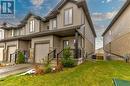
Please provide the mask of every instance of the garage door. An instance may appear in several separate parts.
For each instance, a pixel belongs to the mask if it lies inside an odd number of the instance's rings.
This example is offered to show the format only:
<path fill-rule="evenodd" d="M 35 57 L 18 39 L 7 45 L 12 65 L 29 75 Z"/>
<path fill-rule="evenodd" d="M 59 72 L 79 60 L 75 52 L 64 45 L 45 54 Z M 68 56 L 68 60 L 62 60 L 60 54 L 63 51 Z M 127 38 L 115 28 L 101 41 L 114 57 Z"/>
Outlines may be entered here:
<path fill-rule="evenodd" d="M 4 48 L 0 48 L 0 62 L 3 61 L 3 52 Z"/>
<path fill-rule="evenodd" d="M 10 54 L 11 54 L 15 53 L 16 49 L 16 46 L 11 46 L 9 47 L 8 48 L 8 63 L 10 60 Z"/>
<path fill-rule="evenodd" d="M 44 60 L 46 56 L 47 58 L 49 51 L 49 44 L 36 44 L 35 49 L 35 62 L 38 63 L 42 63 L 43 62 L 43 58 Z"/>

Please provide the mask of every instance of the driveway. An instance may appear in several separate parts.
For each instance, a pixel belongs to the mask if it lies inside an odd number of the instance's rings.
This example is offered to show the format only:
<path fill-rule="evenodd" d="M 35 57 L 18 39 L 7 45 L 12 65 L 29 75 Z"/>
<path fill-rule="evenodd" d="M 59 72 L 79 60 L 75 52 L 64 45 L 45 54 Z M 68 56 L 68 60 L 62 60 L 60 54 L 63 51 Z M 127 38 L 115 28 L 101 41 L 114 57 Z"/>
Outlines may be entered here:
<path fill-rule="evenodd" d="M 1 68 L 0 69 L 0 78 L 3 78 L 8 76 L 13 75 L 20 73 L 25 72 L 33 68 L 33 65 L 31 64 L 17 64 L 19 65 L 9 66 Z"/>

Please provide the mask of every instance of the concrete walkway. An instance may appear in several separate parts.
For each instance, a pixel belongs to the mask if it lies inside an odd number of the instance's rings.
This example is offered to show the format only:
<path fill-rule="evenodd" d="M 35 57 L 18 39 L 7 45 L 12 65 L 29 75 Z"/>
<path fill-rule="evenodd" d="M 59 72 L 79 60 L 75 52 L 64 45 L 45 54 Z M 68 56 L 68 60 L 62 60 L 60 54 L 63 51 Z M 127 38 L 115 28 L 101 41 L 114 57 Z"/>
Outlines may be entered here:
<path fill-rule="evenodd" d="M 8 76 L 13 75 L 20 73 L 25 72 L 33 68 L 33 65 L 29 64 L 17 64 L 19 65 L 9 66 L 0 68 L 0 78 L 3 78 Z"/>

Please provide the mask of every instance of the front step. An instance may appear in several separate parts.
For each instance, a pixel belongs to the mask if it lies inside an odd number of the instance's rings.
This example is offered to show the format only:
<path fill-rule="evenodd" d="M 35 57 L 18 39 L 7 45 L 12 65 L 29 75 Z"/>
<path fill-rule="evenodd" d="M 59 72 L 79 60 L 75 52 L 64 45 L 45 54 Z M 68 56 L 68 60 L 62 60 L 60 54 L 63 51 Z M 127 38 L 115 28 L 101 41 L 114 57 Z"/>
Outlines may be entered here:
<path fill-rule="evenodd" d="M 52 67 L 57 66 L 57 62 L 56 59 L 53 59 L 50 63 L 50 64 Z"/>

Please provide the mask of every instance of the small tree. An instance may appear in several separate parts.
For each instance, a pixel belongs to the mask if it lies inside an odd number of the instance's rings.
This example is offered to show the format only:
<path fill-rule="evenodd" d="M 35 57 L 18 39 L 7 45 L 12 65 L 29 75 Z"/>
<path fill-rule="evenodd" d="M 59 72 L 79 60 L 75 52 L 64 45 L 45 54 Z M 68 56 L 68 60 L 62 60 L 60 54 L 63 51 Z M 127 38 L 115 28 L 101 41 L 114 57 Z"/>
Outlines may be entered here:
<path fill-rule="evenodd" d="M 75 62 L 73 56 L 72 58 L 72 54 L 70 50 L 70 47 L 66 47 L 63 52 L 63 57 L 61 61 L 63 66 L 66 67 L 74 67 L 75 66 Z"/>
<path fill-rule="evenodd" d="M 25 58 L 23 52 L 19 51 L 18 52 L 17 64 L 20 64 L 25 63 Z"/>

